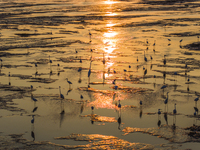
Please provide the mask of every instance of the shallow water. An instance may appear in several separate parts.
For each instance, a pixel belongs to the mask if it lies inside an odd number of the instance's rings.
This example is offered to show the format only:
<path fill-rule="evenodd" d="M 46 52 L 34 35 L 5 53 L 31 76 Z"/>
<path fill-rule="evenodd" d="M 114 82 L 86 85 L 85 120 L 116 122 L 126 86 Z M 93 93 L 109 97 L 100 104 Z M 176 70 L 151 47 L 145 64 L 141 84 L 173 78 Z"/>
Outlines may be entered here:
<path fill-rule="evenodd" d="M 197 107 L 194 100 L 200 92 L 199 87 L 200 80 L 199 73 L 199 38 L 200 32 L 199 27 L 200 21 L 199 17 L 200 5 L 199 1 L 167 1 L 105 1 L 81 0 L 57 1 L 53 0 L 49 1 L 25 1 L 14 0 L 0 2 L 1 19 L 0 24 L 0 58 L 2 59 L 0 79 L 0 105 L 1 135 L 16 134 L 22 133 L 25 139 L 37 141 L 49 141 L 53 143 L 65 145 L 86 145 L 92 141 L 66 139 L 62 140 L 54 138 L 70 136 L 72 133 L 81 134 L 95 134 L 113 136 L 131 143 L 142 143 L 149 144 L 155 148 L 171 148 L 184 149 L 188 148 L 196 149 L 200 146 L 198 139 L 183 140 L 178 132 L 174 132 L 177 142 L 172 141 L 174 137 L 167 138 L 173 131 L 167 130 L 161 134 L 160 129 L 175 125 L 177 129 L 186 134 L 189 133 L 183 128 L 194 125 L 199 125 L 199 119 L 193 115 L 195 111 L 193 107 Z M 125 133 L 127 127 L 148 131 L 149 132 Z M 163 103 L 169 91 L 168 106 Z M 64 96 L 63 101 L 59 96 L 59 86 L 61 86 L 61 92 Z M 173 110 L 176 102 L 177 116 L 173 115 Z M 31 95 L 38 101 L 36 103 L 31 99 Z M 121 104 L 121 109 L 117 107 L 119 100 Z M 168 86 L 164 89 L 160 89 L 164 84 Z M 168 111 L 167 119 L 163 114 Z M 90 67 L 91 73 L 88 79 L 88 73 Z M 30 122 L 34 114 L 34 123 Z M 73 83 L 69 85 L 66 78 Z M 162 63 L 166 58 L 166 66 Z M 156 114 L 161 109 L 161 115 Z M 158 120 L 162 121 L 159 127 Z M 95 110 L 90 110 L 92 105 Z M 157 133 L 156 137 L 151 133 Z M 31 91 L 30 85 L 34 86 Z M 32 131 L 35 137 L 31 136 Z M 146 75 L 143 73 L 147 69 Z M 143 60 L 146 56 L 147 61 Z M 139 105 L 142 100 L 142 106 Z"/>

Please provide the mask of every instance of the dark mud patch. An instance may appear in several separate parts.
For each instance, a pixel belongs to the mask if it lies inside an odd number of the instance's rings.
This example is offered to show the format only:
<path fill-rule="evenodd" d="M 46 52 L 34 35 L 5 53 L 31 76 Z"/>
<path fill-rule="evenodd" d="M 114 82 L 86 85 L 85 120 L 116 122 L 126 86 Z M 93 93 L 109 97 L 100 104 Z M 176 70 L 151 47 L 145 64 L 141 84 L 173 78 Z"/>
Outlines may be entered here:
<path fill-rule="evenodd" d="M 0 57 L 6 57 L 19 56 L 24 56 L 30 54 L 28 53 L 22 53 L 14 54 L 7 52 L 0 52 Z"/>
<path fill-rule="evenodd" d="M 194 141 L 199 142 L 200 140 L 200 126 L 196 125 L 194 125 L 190 127 L 186 127 L 185 130 L 189 130 L 188 136 L 190 136 Z"/>
<path fill-rule="evenodd" d="M 189 44 L 184 46 L 184 48 L 191 50 L 194 50 L 199 51 L 200 49 L 200 42 L 195 42 L 191 44 Z"/>
<path fill-rule="evenodd" d="M 21 37 L 27 37 L 40 35 L 41 34 L 33 33 L 35 34 L 25 33 L 17 33 L 14 35 L 17 35 Z"/>
<path fill-rule="evenodd" d="M 131 88 L 133 87 L 118 86 L 117 85 L 117 89 L 115 86 L 111 86 L 113 87 L 109 87 L 116 90 L 120 90 L 121 92 L 128 93 L 135 93 L 133 94 L 137 93 L 141 93 L 139 94 L 146 92 L 150 91 L 149 92 L 155 91 L 154 90 L 137 87 L 135 87 Z M 93 88 L 83 87 L 79 87 L 78 90 L 92 92 L 106 94 L 114 94 L 115 91 L 102 90 L 98 90 Z"/>
<path fill-rule="evenodd" d="M 46 83 L 52 83 L 58 80 L 58 79 L 45 78 L 33 77 L 31 75 L 27 75 L 15 74 L 11 74 L 10 77 L 17 77 L 21 79 L 30 79 L 29 82 L 33 82 Z M 35 74 L 38 75 L 47 75 L 45 74 Z M 49 73 L 49 75 L 53 75 L 53 73 Z"/>
<path fill-rule="evenodd" d="M 30 92 L 35 90 L 36 89 L 32 89 L 29 87 L 15 86 L 6 85 L 2 84 L 0 84 L 0 89 L 2 89 L 6 91 L 17 91 L 21 93 L 25 93 Z"/>
<path fill-rule="evenodd" d="M 141 0 L 143 1 L 139 2 L 139 4 L 143 4 L 156 5 L 173 5 L 177 4 L 180 5 L 180 1 L 172 0 L 165 0 L 167 1 L 159 0 L 154 1 L 156 0 L 151 0 L 145 1 L 147 0 Z M 188 2 L 194 2 L 197 0 L 182 0 L 181 3 Z"/>
<path fill-rule="evenodd" d="M 78 31 L 74 31 L 64 30 L 59 30 L 59 33 L 62 34 L 71 34 L 80 33 Z"/>
<path fill-rule="evenodd" d="M 2 67 L 8 68 L 12 68 L 25 67 L 33 67 L 30 65 L 3 65 Z"/>
<path fill-rule="evenodd" d="M 57 79 L 45 78 L 31 78 L 31 81 L 28 82 L 33 82 L 46 83 L 52 83 L 56 81 L 57 81 Z"/>
<path fill-rule="evenodd" d="M 186 32 L 182 32 L 184 33 L 170 33 L 169 36 L 166 35 L 165 36 L 169 37 L 170 35 L 171 38 L 171 36 L 180 37 L 184 37 L 195 36 L 199 36 L 200 34 L 200 33 Z M 191 19 L 191 21 L 192 21 L 192 20 Z"/>
<path fill-rule="evenodd" d="M 65 53 L 67 51 L 60 51 L 53 49 L 55 50 L 42 50 L 42 52 L 47 52 L 60 53 Z"/>

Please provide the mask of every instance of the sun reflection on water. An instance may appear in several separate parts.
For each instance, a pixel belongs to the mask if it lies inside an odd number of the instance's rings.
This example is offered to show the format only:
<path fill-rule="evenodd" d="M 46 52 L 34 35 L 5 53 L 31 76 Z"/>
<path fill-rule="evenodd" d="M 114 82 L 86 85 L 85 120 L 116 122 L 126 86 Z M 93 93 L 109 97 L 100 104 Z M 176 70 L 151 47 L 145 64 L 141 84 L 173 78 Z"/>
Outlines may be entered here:
<path fill-rule="evenodd" d="M 109 4 L 110 5 L 118 3 L 120 3 L 115 1 L 109 0 L 103 2 L 106 4 Z"/>

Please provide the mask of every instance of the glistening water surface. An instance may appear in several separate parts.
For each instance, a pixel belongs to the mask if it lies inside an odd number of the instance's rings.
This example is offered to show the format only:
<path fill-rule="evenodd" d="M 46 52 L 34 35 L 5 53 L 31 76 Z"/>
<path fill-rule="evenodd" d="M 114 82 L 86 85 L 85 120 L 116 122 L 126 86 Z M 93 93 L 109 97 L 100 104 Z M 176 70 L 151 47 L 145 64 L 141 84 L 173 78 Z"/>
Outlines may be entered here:
<path fill-rule="evenodd" d="M 16 0 L 0 1 L 0 56 L 1 60 L 0 81 L 0 135 L 21 134 L 27 140 L 36 142 L 41 141 L 49 141 L 56 144 L 67 145 L 71 148 L 89 148 L 156 149 L 199 149 L 199 130 L 195 128 L 195 132 L 190 132 L 190 127 L 199 127 L 198 105 L 200 77 L 200 61 L 199 56 L 200 44 L 199 40 L 200 30 L 200 21 L 199 17 L 200 1 L 190 0 L 179 1 L 159 0 L 129 0 L 125 1 L 109 0 L 71 0 L 65 1 L 47 0 L 28 0 L 24 1 Z"/>

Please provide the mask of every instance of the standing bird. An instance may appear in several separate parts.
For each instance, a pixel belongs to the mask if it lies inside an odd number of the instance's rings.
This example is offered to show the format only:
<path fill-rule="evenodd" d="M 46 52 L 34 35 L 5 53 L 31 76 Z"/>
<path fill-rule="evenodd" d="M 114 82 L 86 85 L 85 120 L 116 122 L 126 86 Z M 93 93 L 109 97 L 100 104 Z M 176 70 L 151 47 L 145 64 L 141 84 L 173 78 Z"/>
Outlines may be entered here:
<path fill-rule="evenodd" d="M 118 102 L 119 102 L 118 107 L 119 108 L 121 108 L 121 104 L 119 99 Z"/>
<path fill-rule="evenodd" d="M 158 114 L 159 116 L 161 114 L 161 110 L 160 112 L 161 109 L 158 109 Z"/>
<path fill-rule="evenodd" d="M 72 82 L 67 79 L 69 78 L 66 78 L 67 81 L 69 85 L 69 89 L 71 89 L 71 86 Z"/>
<path fill-rule="evenodd" d="M 168 43 L 169 41 L 168 46 L 172 45 L 171 44 L 170 41 L 171 43 L 171 39 L 168 39 Z"/>
<path fill-rule="evenodd" d="M 62 100 L 64 99 L 64 95 L 62 94 L 61 93 L 61 87 L 59 85 L 59 89 L 61 101 L 61 114 L 60 112 L 61 115 L 65 113 L 64 108 L 64 106 Z"/>
<path fill-rule="evenodd" d="M 10 78 L 10 71 L 8 75 L 9 81 L 9 85 L 11 85 Z"/>
<path fill-rule="evenodd" d="M 34 115 L 32 115 L 32 118 L 31 123 L 34 124 Z"/>
<path fill-rule="evenodd" d="M 176 104 L 175 102 L 174 107 L 173 113 L 175 116 L 177 112 L 176 108 Z"/>
<path fill-rule="evenodd" d="M 88 86 L 90 82 L 91 69 L 91 66 L 92 60 L 90 63 L 90 67 L 88 73 Z"/>
<path fill-rule="evenodd" d="M 64 99 L 64 95 L 62 94 L 61 93 L 61 87 L 59 86 L 60 98 L 63 99 Z"/>
<path fill-rule="evenodd" d="M 33 90 L 33 86 L 31 85 L 30 89 L 31 87 L 31 100 L 33 97 L 33 93 L 32 95 Z"/>
<path fill-rule="evenodd" d="M 183 40 L 182 38 L 179 42 L 180 42 L 180 47 Z"/>
<path fill-rule="evenodd" d="M 39 101 L 35 98 L 33 97 L 32 97 L 32 100 L 35 102 Z"/>
<path fill-rule="evenodd" d="M 145 55 L 145 50 L 144 53 L 144 59 L 146 63 L 147 61 L 147 57 Z"/>
<path fill-rule="evenodd" d="M 89 29 L 89 34 L 90 42 L 92 42 L 91 37 L 92 35 Z"/>
<path fill-rule="evenodd" d="M 194 99 L 195 103 L 196 108 L 197 106 L 197 102 L 199 99 L 199 95 L 198 97 Z"/>
<path fill-rule="evenodd" d="M 149 43 L 147 38 L 146 41 L 147 46 Z"/>
<path fill-rule="evenodd" d="M 145 69 L 144 73 L 144 77 L 147 73 L 147 69 Z"/>
<path fill-rule="evenodd" d="M 105 57 L 103 52 L 103 64 L 105 64 Z"/>
<path fill-rule="evenodd" d="M 140 101 L 140 106 L 142 106 L 142 101 Z"/>
<path fill-rule="evenodd" d="M 154 40 L 153 48 L 154 47 L 155 49 L 156 41 L 157 40 Z"/>
<path fill-rule="evenodd" d="M 0 67 L 2 68 L 3 65 L 2 62 L 3 61 L 0 57 L 1 65 Z"/>
<path fill-rule="evenodd" d="M 166 55 L 164 55 L 164 57 L 163 64 L 166 65 L 166 57 L 165 59 Z"/>
<path fill-rule="evenodd" d="M 49 54 L 49 58 L 50 68 L 50 74 L 52 74 L 51 63 L 52 65 L 52 59 L 51 61 L 50 56 Z"/>
<path fill-rule="evenodd" d="M 131 65 L 129 65 L 129 73 L 130 71 Z"/>
<path fill-rule="evenodd" d="M 60 73 L 60 64 L 57 64 L 57 74 L 59 77 Z"/>
<path fill-rule="evenodd" d="M 176 122 L 175 124 L 176 120 L 176 116 L 177 112 L 176 107 L 176 102 L 174 105 L 173 115 L 174 115 L 173 120 L 173 124 L 175 127 Z"/>
<path fill-rule="evenodd" d="M 37 63 L 35 63 L 35 66 L 36 70 L 35 75 L 39 74 L 38 73 L 37 68 Z"/>
<path fill-rule="evenodd" d="M 161 112 L 160 110 L 162 109 L 158 109 L 158 123 L 157 124 L 159 128 L 161 124 L 160 116 Z"/>

